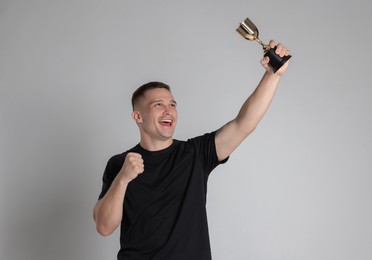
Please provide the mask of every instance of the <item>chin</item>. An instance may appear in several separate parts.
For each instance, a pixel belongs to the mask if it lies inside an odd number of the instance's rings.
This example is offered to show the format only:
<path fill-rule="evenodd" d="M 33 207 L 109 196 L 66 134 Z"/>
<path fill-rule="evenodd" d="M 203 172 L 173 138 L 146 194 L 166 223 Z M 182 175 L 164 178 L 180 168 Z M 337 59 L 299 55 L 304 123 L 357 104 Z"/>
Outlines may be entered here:
<path fill-rule="evenodd" d="M 174 132 L 170 133 L 164 134 L 161 136 L 166 140 L 174 138 L 173 137 Z"/>

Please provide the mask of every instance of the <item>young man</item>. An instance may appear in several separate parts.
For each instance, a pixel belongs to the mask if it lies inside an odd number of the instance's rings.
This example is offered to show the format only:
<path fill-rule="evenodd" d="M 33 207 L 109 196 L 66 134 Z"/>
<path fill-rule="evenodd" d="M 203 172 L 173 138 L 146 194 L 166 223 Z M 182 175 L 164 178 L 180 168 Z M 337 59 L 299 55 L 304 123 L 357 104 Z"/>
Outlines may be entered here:
<path fill-rule="evenodd" d="M 173 139 L 173 135 L 178 119 L 177 104 L 168 86 L 160 82 L 151 82 L 142 86 L 134 92 L 132 99 L 133 112 L 132 116 L 140 130 L 140 143 L 124 153 L 113 156 L 108 162 L 104 173 L 102 190 L 93 212 L 97 230 L 103 236 L 109 235 L 121 224 L 119 260 L 131 259 L 204 260 L 210 260 L 211 256 L 206 211 L 206 191 L 209 174 L 216 166 L 227 161 L 228 157 L 238 146 L 256 127 L 271 103 L 280 79 L 288 67 L 288 61 L 281 69 L 274 73 L 268 64 L 269 58 L 265 57 L 260 61 L 266 71 L 262 79 L 253 93 L 248 97 L 235 118 L 216 131 L 183 141 Z M 281 44 L 278 44 L 276 53 L 281 56 L 289 55 L 289 51 Z M 275 43 L 271 41 L 269 46 L 274 47 Z"/>

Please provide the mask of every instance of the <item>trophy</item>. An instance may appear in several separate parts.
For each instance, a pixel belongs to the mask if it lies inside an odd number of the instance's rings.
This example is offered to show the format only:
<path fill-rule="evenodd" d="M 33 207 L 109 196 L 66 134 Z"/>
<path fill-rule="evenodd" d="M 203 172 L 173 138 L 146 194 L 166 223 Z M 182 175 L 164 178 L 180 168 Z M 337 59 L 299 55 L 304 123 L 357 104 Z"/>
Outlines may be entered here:
<path fill-rule="evenodd" d="M 275 74 L 275 72 L 280 69 L 285 62 L 291 58 L 291 55 L 281 57 L 275 53 L 276 47 L 276 45 L 274 48 L 270 48 L 269 45 L 264 44 L 259 38 L 259 32 L 257 28 L 253 22 L 248 18 L 246 18 L 243 22 L 242 21 L 237 29 L 236 29 L 238 33 L 246 39 L 252 41 L 257 41 L 263 48 L 264 56 L 268 56 L 270 60 L 269 63 L 273 70 Z"/>

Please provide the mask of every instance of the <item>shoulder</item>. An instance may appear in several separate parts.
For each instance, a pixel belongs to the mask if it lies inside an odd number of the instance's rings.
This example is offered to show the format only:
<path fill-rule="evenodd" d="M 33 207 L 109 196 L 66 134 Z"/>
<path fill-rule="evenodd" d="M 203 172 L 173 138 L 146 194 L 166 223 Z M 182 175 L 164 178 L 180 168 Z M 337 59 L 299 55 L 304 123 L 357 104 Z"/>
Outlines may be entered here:
<path fill-rule="evenodd" d="M 107 163 L 107 166 L 115 167 L 116 168 L 120 166 L 121 167 L 124 162 L 126 156 L 129 152 L 133 152 L 136 151 L 138 145 L 137 145 L 132 148 L 124 152 L 116 154 L 110 157 Z"/>
<path fill-rule="evenodd" d="M 210 144 L 214 144 L 215 140 L 216 131 L 212 131 L 214 132 L 207 133 L 191 138 L 187 140 L 188 143 L 203 144 L 209 143 Z"/>
<path fill-rule="evenodd" d="M 195 152 L 200 155 L 202 154 L 206 154 L 213 153 L 215 149 L 215 132 L 209 132 L 211 133 L 207 133 L 187 139 L 187 141 L 183 141 L 180 145 L 183 149 L 187 151 L 191 151 Z"/>
<path fill-rule="evenodd" d="M 124 161 L 124 159 L 126 155 L 127 152 L 124 152 L 124 153 L 113 155 L 108 161 L 108 165 L 114 165 L 119 163 L 123 161 Z"/>

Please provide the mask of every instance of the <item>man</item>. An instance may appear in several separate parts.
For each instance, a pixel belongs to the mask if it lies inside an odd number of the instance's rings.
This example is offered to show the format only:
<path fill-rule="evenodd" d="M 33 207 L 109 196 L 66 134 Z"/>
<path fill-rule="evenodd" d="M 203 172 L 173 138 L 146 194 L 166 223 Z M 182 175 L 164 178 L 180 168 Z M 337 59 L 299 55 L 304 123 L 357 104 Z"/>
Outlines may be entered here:
<path fill-rule="evenodd" d="M 206 191 L 209 174 L 216 166 L 227 161 L 228 157 L 238 146 L 256 127 L 271 103 L 280 79 L 288 67 L 288 62 L 275 74 L 268 64 L 269 58 L 265 57 L 260 61 L 266 72 L 254 92 L 250 95 L 241 108 L 236 118 L 226 124 L 217 131 L 183 141 L 173 139 L 173 135 L 178 119 L 177 104 L 168 86 L 160 82 L 151 82 L 142 86 L 134 92 L 132 99 L 133 112 L 132 116 L 140 130 L 140 143 L 124 153 L 113 156 L 108 162 L 103 177 L 102 191 L 94 208 L 93 215 L 98 233 L 104 236 L 110 235 L 121 224 L 119 260 L 129 259 L 210 260 L 211 256 L 206 211 Z M 289 55 L 289 51 L 280 43 L 275 52 L 282 57 Z M 270 47 L 274 47 L 275 43 L 271 40 Z"/>

